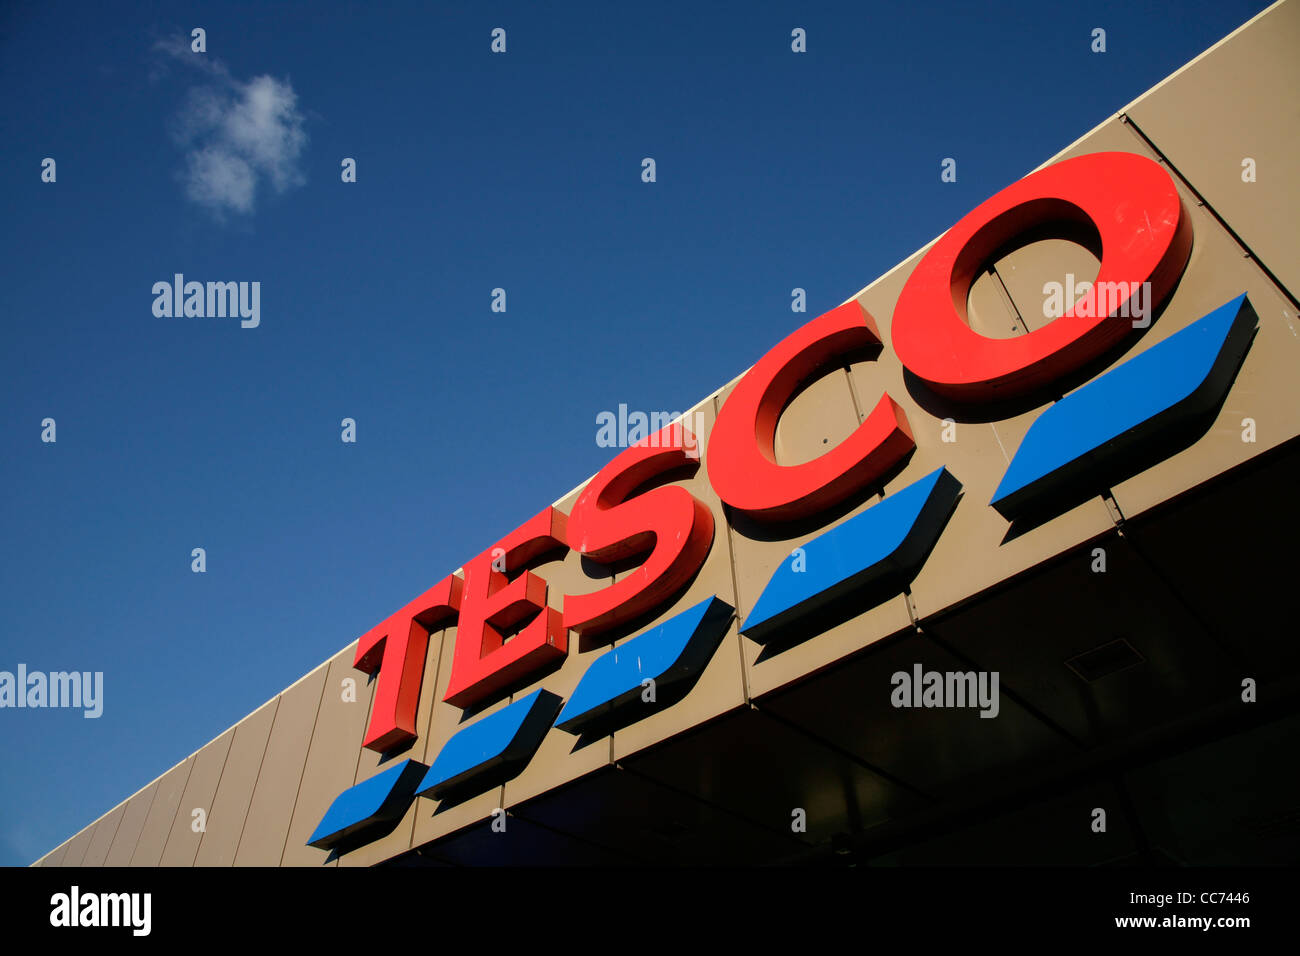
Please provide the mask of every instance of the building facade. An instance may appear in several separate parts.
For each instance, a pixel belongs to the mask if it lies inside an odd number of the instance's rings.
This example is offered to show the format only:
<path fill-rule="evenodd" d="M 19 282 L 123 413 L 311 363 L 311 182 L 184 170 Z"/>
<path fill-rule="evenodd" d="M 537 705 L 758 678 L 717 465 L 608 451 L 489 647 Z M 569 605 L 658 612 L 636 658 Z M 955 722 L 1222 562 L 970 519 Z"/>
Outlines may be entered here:
<path fill-rule="evenodd" d="M 1293 749 L 1300 738 L 1300 650 L 1295 639 L 1289 547 L 1300 529 L 1300 229 L 1299 1 L 1272 6 L 835 309 L 793 329 L 744 375 L 615 457 L 609 467 L 397 611 L 375 607 L 375 628 L 38 861 L 41 866 L 307 866 L 571 863 L 1271 863 L 1300 856 Z"/>

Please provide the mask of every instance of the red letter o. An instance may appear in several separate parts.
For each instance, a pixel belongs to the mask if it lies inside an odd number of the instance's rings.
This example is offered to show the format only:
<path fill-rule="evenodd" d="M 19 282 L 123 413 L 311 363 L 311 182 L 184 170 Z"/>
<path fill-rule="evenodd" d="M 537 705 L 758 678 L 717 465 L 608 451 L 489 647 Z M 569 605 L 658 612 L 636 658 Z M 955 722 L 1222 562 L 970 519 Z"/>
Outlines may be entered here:
<path fill-rule="evenodd" d="M 1153 313 L 1174 287 L 1191 253 L 1192 227 L 1171 176 L 1153 160 L 1131 153 L 1110 152 L 1071 158 L 1027 176 L 981 204 L 955 225 L 926 254 L 910 276 L 896 306 L 891 331 L 892 347 L 905 367 L 938 393 L 968 401 L 1021 396 L 1079 368 L 1121 341 L 1133 328 L 1128 314 L 1117 314 L 1130 297 L 1097 309 L 1099 290 L 1122 288 L 1138 291 L 1142 282 L 1151 282 L 1149 306 Z M 1005 243 L 1032 227 L 1058 221 L 1091 222 L 1101 235 L 1102 259 L 1094 287 L 1062 317 L 1026 335 L 1007 339 L 990 339 L 972 330 L 966 319 L 966 300 L 977 270 Z"/>

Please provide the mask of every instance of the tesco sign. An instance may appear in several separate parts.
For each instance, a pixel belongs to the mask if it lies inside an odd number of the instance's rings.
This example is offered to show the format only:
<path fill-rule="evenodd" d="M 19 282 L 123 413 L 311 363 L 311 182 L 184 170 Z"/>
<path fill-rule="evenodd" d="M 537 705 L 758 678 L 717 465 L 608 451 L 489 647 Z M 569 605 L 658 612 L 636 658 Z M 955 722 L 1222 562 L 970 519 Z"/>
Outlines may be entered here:
<path fill-rule="evenodd" d="M 726 506 L 762 525 L 814 518 L 872 486 L 916 449 L 912 426 L 901 404 L 883 392 L 853 434 L 819 457 L 801 464 L 780 465 L 774 449 L 778 420 L 802 383 L 847 354 L 868 347 L 891 347 L 904 368 L 927 388 L 951 401 L 982 405 L 1042 393 L 1133 338 L 1172 293 L 1190 258 L 1193 226 L 1172 178 L 1157 162 L 1131 153 L 1105 152 L 1069 159 L 1031 174 L 975 208 L 932 246 L 909 276 L 897 302 L 886 344 L 873 317 L 855 299 L 813 319 L 777 344 L 744 375 L 724 402 L 702 452 L 709 484 Z M 649 616 L 683 593 L 711 552 L 719 516 L 681 485 L 645 486 L 667 475 L 693 474 L 701 465 L 697 436 L 677 422 L 619 453 L 584 487 L 568 515 L 548 507 L 359 637 L 354 667 L 377 678 L 364 747 L 383 753 L 414 739 L 430 632 L 453 623 L 458 628 L 444 701 L 462 710 L 490 703 L 567 657 L 572 633 L 588 648 L 609 630 Z M 575 734 L 605 732 L 636 716 L 628 708 L 648 678 L 663 684 L 686 681 L 709 661 L 735 611 L 715 596 L 596 657 L 567 701 L 542 689 L 458 730 L 429 766 L 405 760 L 336 797 L 308 843 L 346 850 L 405 812 L 415 797 L 478 789 L 522 768 L 551 727 Z M 1054 509 L 1082 488 L 1095 488 L 1151 434 L 1175 429 L 1218 405 L 1230 386 L 1257 320 L 1244 294 L 1047 407 L 1029 428 L 990 504 L 1009 520 Z M 800 546 L 809 553 L 808 574 L 778 568 L 739 630 L 761 644 L 837 597 L 908 572 L 926 555 L 956 503 L 960 482 L 944 466 Z M 1023 336 L 995 340 L 973 331 L 966 315 L 967 296 L 979 270 L 999 250 L 1035 228 L 1064 221 L 1084 225 L 1101 237 L 1101 262 L 1096 280 L 1059 318 Z M 592 594 L 560 594 L 526 566 L 540 555 L 569 549 L 601 563 L 641 561 L 628 575 Z"/>

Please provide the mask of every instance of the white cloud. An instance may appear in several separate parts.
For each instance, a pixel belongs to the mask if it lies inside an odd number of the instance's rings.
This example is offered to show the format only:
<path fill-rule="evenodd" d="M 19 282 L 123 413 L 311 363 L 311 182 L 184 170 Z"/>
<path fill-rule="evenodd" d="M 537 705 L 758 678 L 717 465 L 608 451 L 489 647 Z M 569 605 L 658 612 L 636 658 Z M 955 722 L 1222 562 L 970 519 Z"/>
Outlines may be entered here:
<path fill-rule="evenodd" d="M 252 213 L 259 185 L 265 180 L 277 193 L 306 182 L 298 163 L 307 142 L 303 120 L 292 85 L 265 74 L 244 82 L 232 76 L 222 63 L 191 52 L 187 44 L 163 41 L 155 48 L 202 71 L 210 82 L 190 90 L 187 102 L 173 124 L 173 138 L 186 152 L 186 167 L 182 176 L 188 198 L 221 217 L 227 212 Z"/>
<path fill-rule="evenodd" d="M 187 195 L 194 201 L 218 211 L 230 209 L 246 214 L 253 210 L 256 176 L 254 170 L 243 158 L 218 148 L 206 147 L 188 154 L 188 167 L 185 177 Z"/>

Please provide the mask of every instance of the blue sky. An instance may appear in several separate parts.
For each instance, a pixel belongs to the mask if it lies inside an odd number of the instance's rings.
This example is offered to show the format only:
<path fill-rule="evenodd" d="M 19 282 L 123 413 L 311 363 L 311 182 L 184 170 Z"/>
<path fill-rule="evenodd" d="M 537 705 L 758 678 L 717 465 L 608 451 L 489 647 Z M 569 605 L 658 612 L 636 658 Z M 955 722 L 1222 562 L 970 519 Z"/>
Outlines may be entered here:
<path fill-rule="evenodd" d="M 0 583 L 0 669 L 103 671 L 104 715 L 86 720 L 78 710 L 0 710 L 0 864 L 28 864 L 245 716 L 406 601 L 591 475 L 617 452 L 596 444 L 596 415 L 610 409 L 682 411 L 737 374 L 801 322 L 833 307 L 1268 5 L 1192 0 L 1176 3 L 975 4 L 737 3 L 701 5 L 8 3 L 0 11 L 0 209 L 4 291 L 0 330 L 0 525 L 6 552 Z M 191 280 L 260 282 L 260 320 L 154 316 L 152 286 L 179 272 Z M 807 289 L 808 314 L 791 314 L 791 288 Z M 206 30 L 206 53 L 189 52 L 191 28 Z M 340 182 L 342 158 L 356 158 L 357 182 Z M 339 440 L 343 417 L 356 419 L 356 444 Z M 943 158 L 957 159 L 957 182 L 940 182 Z M 207 550 L 207 573 L 191 572 L 192 548 Z M 1105 54 L 1090 52 L 1092 28 L 1107 30 Z M 807 30 L 807 53 L 791 52 L 793 28 Z M 506 53 L 489 51 L 494 27 L 506 29 Z M 641 182 L 642 158 L 655 158 L 657 182 Z M 44 418 L 56 419 L 57 442 L 40 441 Z M 56 182 L 41 182 L 43 158 L 56 160 Z M 496 287 L 506 289 L 507 312 L 489 309 Z"/>

